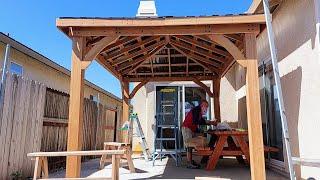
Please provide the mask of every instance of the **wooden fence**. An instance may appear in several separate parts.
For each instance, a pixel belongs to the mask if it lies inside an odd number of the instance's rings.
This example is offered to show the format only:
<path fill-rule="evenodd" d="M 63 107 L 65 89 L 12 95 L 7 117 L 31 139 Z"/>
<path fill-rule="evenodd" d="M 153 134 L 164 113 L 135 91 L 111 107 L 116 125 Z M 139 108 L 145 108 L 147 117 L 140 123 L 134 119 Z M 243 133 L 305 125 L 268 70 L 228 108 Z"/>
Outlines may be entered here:
<path fill-rule="evenodd" d="M 0 179 L 9 179 L 11 174 L 18 171 L 23 174 L 31 175 L 33 171 L 32 161 L 25 155 L 28 153 L 38 151 L 40 150 L 41 142 L 42 126 L 45 97 L 46 90 L 45 86 L 34 81 L 25 79 L 14 75 L 7 74 L 6 83 L 3 98 L 4 98 L 4 102 L 0 120 Z"/>
<path fill-rule="evenodd" d="M 67 150 L 67 135 L 68 121 L 69 95 L 58 91 L 47 88 L 42 84 L 14 75 L 7 75 L 6 84 L 4 94 L 4 102 L 2 111 L 0 113 L 0 179 L 10 179 L 11 174 L 17 172 L 21 173 L 24 177 L 28 177 L 32 176 L 33 170 L 33 162 L 26 155 L 31 152 L 46 151 L 63 151 Z M 120 127 L 115 127 L 115 122 L 120 119 L 116 115 L 115 110 L 108 108 L 89 99 L 84 99 L 83 140 L 83 146 L 82 150 L 97 150 L 102 149 L 102 145 L 104 141 L 113 141 L 114 137 L 115 129 Z M 64 167 L 65 163 L 65 158 L 57 157 L 48 158 L 50 169 L 54 169 Z"/>
<path fill-rule="evenodd" d="M 59 92 L 51 89 L 47 89 L 44 116 L 43 130 L 41 147 L 41 151 L 49 152 L 54 151 L 67 151 L 67 144 L 68 114 L 69 95 L 64 93 Z M 114 141 L 110 137 L 114 135 L 114 130 L 115 116 L 110 116 L 110 111 L 101 104 L 85 98 L 84 100 L 83 123 L 83 141 L 82 150 L 97 150 L 102 149 L 103 141 Z M 56 169 L 65 166 L 65 157 L 52 157 L 48 159 L 49 163 L 49 169 Z M 106 125 L 113 129 L 103 129 Z"/>

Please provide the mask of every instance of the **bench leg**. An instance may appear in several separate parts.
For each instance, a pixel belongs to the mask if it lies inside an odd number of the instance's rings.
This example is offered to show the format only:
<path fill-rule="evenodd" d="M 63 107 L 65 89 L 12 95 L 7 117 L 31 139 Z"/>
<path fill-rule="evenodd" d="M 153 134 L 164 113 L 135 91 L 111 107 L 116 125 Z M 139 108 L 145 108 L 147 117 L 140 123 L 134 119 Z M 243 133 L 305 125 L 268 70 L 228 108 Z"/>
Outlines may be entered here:
<path fill-rule="evenodd" d="M 126 157 L 129 169 L 131 173 L 135 173 L 135 169 L 132 159 L 132 155 L 131 157 L 132 153 L 130 149 L 130 148 L 129 146 L 126 150 Z"/>
<path fill-rule="evenodd" d="M 40 178 L 41 172 L 41 161 L 40 157 L 36 157 L 35 159 L 35 163 L 34 170 L 33 180 L 35 180 L 39 178 Z"/>
<path fill-rule="evenodd" d="M 48 162 L 47 157 L 42 157 L 42 168 L 41 169 L 43 170 L 41 170 L 43 173 L 42 178 L 48 178 L 49 177 L 48 166 Z"/>
<path fill-rule="evenodd" d="M 119 173 L 120 159 L 119 155 L 112 155 L 112 180 L 119 180 Z"/>

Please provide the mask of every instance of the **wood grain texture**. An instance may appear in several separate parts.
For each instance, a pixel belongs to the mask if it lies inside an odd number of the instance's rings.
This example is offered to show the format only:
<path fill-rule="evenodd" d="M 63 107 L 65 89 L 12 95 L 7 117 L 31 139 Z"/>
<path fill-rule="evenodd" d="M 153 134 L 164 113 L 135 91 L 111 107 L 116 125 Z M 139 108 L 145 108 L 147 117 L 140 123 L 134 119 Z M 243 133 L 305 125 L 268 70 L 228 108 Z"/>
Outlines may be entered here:
<path fill-rule="evenodd" d="M 245 36 L 246 56 L 247 60 L 246 61 L 246 96 L 247 110 L 248 124 L 249 142 L 250 146 L 249 147 L 250 151 L 251 177 L 253 179 L 262 179 L 260 180 L 266 179 L 265 169 L 264 150 L 263 141 L 262 126 L 261 113 L 259 85 L 258 64 L 256 48 L 256 39 L 255 34 L 246 34 Z"/>

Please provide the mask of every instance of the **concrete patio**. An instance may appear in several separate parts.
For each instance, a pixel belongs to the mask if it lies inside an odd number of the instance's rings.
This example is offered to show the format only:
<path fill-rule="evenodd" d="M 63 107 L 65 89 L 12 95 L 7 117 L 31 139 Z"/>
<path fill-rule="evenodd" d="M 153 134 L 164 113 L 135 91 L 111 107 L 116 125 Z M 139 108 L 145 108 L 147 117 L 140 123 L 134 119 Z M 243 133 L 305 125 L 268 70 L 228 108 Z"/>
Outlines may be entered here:
<path fill-rule="evenodd" d="M 187 169 L 185 163 L 185 159 L 183 159 L 182 167 L 176 167 L 174 162 L 172 159 L 168 158 L 163 159 L 162 161 L 158 160 L 155 162 L 155 166 L 152 166 L 152 161 L 147 162 L 143 159 L 136 157 L 134 160 L 134 164 L 136 169 L 136 173 L 130 173 L 127 167 L 120 168 L 120 180 L 131 179 L 220 179 L 245 180 L 250 179 L 250 168 L 245 165 L 241 165 L 234 159 L 224 159 L 220 160 L 215 170 L 213 171 L 207 171 L 203 169 Z M 107 165 L 104 169 L 100 170 L 99 167 L 99 159 L 95 159 L 82 163 L 81 177 L 100 178 L 106 178 L 111 177 L 111 164 Z M 271 170 L 267 170 L 267 180 L 276 180 L 287 179 L 287 178 Z M 65 176 L 65 170 L 61 170 L 50 174 L 50 178 L 61 178 Z"/>

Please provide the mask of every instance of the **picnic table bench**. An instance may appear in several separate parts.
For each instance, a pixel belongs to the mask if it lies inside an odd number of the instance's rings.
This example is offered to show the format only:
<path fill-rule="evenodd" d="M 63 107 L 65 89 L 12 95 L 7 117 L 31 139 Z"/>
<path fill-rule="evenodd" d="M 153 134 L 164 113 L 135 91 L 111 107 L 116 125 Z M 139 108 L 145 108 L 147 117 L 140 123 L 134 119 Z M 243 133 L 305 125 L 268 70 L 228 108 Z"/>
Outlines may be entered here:
<path fill-rule="evenodd" d="M 40 152 L 28 153 L 27 156 L 30 157 L 34 160 L 35 160 L 35 165 L 33 179 L 35 180 L 40 178 L 41 177 L 44 179 L 48 179 L 48 164 L 47 157 L 67 156 L 95 156 L 99 155 L 103 156 L 110 155 L 112 156 L 112 177 L 110 178 L 109 179 L 115 180 L 119 180 L 119 166 L 120 156 L 126 154 L 126 150 L 94 150 L 92 151 L 75 151 L 53 152 Z M 57 178 L 60 179 L 91 179 L 89 178 Z M 96 177 L 92 179 L 108 179 L 108 178 L 102 177 L 104 178 L 96 178 Z"/>
<path fill-rule="evenodd" d="M 214 148 L 210 147 L 200 148 L 196 148 L 197 152 L 197 155 L 204 156 L 209 156 L 209 159 L 206 168 L 206 170 L 213 170 L 215 167 L 221 155 L 222 156 L 235 156 L 239 162 L 243 162 L 244 161 L 249 164 L 250 162 L 249 148 L 249 144 L 245 141 L 248 135 L 248 131 L 230 130 L 226 130 L 228 131 L 210 131 L 206 132 L 207 134 L 216 135 L 217 137 L 216 144 Z M 278 149 L 273 147 L 269 147 L 265 146 L 264 150 L 266 151 L 264 152 L 274 152 L 278 151 Z M 232 138 L 229 138 L 232 142 L 226 140 L 230 137 Z M 243 155 L 245 158 L 245 160 L 243 160 Z M 225 144 L 227 144 L 227 147 L 225 147 Z"/>

